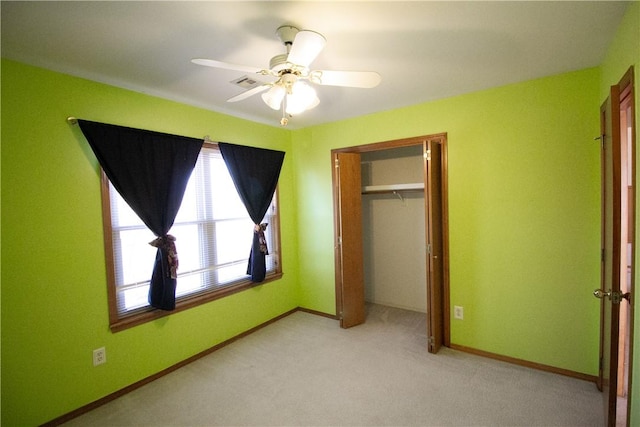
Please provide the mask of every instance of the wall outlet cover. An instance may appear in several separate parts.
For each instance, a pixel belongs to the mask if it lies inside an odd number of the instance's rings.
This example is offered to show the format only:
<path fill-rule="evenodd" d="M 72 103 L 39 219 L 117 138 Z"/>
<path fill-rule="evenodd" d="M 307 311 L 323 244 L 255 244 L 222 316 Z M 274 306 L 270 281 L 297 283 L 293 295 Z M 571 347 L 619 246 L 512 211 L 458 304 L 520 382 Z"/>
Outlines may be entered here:
<path fill-rule="evenodd" d="M 454 318 L 456 319 L 463 320 L 464 316 L 464 311 L 463 307 L 459 306 L 454 306 Z"/>
<path fill-rule="evenodd" d="M 106 351 L 105 347 L 102 347 L 97 349 L 93 350 L 93 365 L 96 366 L 106 363 Z"/>

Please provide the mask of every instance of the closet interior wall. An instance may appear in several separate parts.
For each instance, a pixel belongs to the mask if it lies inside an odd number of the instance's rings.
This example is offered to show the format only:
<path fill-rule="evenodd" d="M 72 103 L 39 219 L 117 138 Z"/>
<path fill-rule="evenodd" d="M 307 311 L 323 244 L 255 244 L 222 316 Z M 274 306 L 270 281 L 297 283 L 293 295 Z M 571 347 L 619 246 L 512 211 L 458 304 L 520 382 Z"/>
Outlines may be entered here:
<path fill-rule="evenodd" d="M 425 221 L 425 195 L 423 189 L 381 192 L 371 192 L 363 191 L 362 204 L 365 295 L 365 301 L 378 304 L 422 312 L 427 312 L 427 291 Z M 405 147 L 362 153 L 361 157 L 363 190 L 368 186 L 424 183 L 423 152 L 422 144 Z"/>

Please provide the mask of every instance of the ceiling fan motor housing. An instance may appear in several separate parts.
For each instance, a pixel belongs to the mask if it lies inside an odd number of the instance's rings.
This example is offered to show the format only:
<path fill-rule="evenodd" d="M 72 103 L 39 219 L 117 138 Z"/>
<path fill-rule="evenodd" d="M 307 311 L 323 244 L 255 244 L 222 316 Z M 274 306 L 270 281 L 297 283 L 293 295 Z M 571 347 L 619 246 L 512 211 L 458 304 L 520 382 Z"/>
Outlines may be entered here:
<path fill-rule="evenodd" d="M 288 53 L 284 54 L 277 55 L 271 58 L 269 66 L 271 71 L 277 73 L 291 67 L 288 61 Z"/>
<path fill-rule="evenodd" d="M 288 61 L 288 57 L 290 49 L 294 41 L 296 36 L 300 30 L 297 27 L 289 25 L 281 25 L 276 31 L 276 33 L 285 46 L 288 53 L 274 56 L 270 61 L 270 65 L 269 66 L 270 70 L 278 74 L 290 68 L 290 65 Z"/>

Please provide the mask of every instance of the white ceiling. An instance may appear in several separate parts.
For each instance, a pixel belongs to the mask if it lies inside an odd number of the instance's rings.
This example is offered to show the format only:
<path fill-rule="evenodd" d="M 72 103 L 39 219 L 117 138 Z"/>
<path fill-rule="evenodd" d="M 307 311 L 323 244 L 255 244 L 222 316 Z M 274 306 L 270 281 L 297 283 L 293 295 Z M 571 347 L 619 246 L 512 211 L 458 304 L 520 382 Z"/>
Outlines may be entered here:
<path fill-rule="evenodd" d="M 298 128 L 401 107 L 507 84 L 600 65 L 628 3 L 615 1 L 493 1 L 404 2 L 390 1 L 194 1 L 129 1 L 13 2 L 1 1 L 1 52 L 3 57 L 279 127 L 280 113 L 267 107 L 258 95 L 236 103 L 225 102 L 243 90 L 228 82 L 242 76 L 242 72 L 215 69 L 191 64 L 190 59 L 200 57 L 267 69 L 270 58 L 286 51 L 274 32 L 281 24 L 289 24 L 323 33 L 328 44 L 313 63 L 311 69 L 376 71 L 382 75 L 382 83 L 374 89 L 343 88 L 326 86 L 317 87 L 321 105 L 290 120 L 289 128 Z"/>

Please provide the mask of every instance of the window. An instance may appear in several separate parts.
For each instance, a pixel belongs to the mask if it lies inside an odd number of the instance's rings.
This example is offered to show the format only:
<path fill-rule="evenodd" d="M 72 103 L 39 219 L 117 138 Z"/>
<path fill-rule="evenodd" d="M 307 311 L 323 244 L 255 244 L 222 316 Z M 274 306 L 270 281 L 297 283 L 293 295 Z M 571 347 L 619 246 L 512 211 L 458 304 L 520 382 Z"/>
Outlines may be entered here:
<path fill-rule="evenodd" d="M 183 200 L 170 234 L 176 237 L 179 264 L 176 293 L 176 312 L 253 286 L 246 274 L 247 265 L 253 236 L 253 223 L 240 199 L 216 144 L 205 143 L 201 151 L 185 192 Z M 103 173 L 103 200 L 108 279 L 110 324 L 112 330 L 118 331 L 169 313 L 149 307 L 147 300 L 156 249 L 148 244 L 155 237 L 122 198 Z M 264 221 L 269 224 L 265 232 L 269 253 L 266 258 L 267 274 L 265 282 L 280 277 L 279 219 L 277 209 L 277 189 Z"/>

